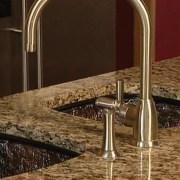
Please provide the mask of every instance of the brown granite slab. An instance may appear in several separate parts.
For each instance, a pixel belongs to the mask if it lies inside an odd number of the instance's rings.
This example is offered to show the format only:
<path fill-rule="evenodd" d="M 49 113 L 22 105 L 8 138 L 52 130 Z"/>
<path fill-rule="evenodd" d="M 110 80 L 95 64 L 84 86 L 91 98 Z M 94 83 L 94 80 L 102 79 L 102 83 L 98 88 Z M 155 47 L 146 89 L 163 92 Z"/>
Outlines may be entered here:
<path fill-rule="evenodd" d="M 52 86 L 36 90 L 5 97 L 0 99 L 0 132 L 51 144 L 73 150 L 82 154 L 79 157 L 72 159 L 61 164 L 57 164 L 53 166 L 33 172 L 5 178 L 3 179 L 12 180 L 20 180 L 24 179 L 33 180 L 82 179 L 135 179 L 167 179 L 176 180 L 180 179 L 180 127 L 163 129 L 159 129 L 160 146 L 153 149 L 141 149 L 131 146 L 132 128 L 123 126 L 116 126 L 116 143 L 119 156 L 115 162 L 107 162 L 101 159 L 99 155 L 102 142 L 102 135 L 103 127 L 102 123 L 94 121 L 88 121 L 83 118 L 75 117 L 62 113 L 56 112 L 53 108 L 66 104 L 99 96 L 115 93 L 115 81 L 120 78 L 125 80 L 125 92 L 139 93 L 139 68 L 135 67 L 127 69 L 66 83 Z M 175 58 L 163 61 L 153 64 L 153 95 L 155 95 L 180 100 L 180 57 Z"/>

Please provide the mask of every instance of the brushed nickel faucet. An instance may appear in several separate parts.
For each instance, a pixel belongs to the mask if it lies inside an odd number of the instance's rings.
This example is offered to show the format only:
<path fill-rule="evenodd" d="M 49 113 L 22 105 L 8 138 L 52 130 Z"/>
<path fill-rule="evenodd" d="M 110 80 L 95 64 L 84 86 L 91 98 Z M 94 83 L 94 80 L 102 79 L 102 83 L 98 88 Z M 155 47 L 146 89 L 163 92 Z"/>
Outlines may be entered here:
<path fill-rule="evenodd" d="M 116 100 L 105 98 L 98 98 L 96 102 L 98 106 L 104 107 L 105 130 L 104 134 L 103 157 L 106 159 L 114 159 L 117 155 L 114 143 L 114 124 L 113 120 L 115 111 L 119 113 L 122 118 L 128 119 L 133 118 L 133 144 L 137 146 L 142 148 L 146 147 L 150 148 L 158 144 L 158 123 L 156 110 L 154 102 L 152 96 L 151 77 L 152 71 L 151 73 L 152 65 L 150 51 L 151 29 L 150 24 L 150 20 L 147 9 L 143 1 L 139 0 L 128 0 L 133 6 L 138 13 L 142 24 L 143 36 L 143 44 L 141 65 L 140 90 L 140 98 L 138 104 L 134 107 L 126 105 L 123 101 L 123 85 L 122 81 L 118 81 L 117 86 L 117 96 Z M 43 10 L 46 6 L 50 0 L 36 0 L 33 4 L 27 19 L 26 31 L 26 35 L 27 45 L 26 49 L 28 52 L 32 52 L 36 51 L 36 36 L 37 26 L 38 20 Z"/>
<path fill-rule="evenodd" d="M 35 52 L 37 47 L 36 46 L 37 38 L 36 33 L 37 35 L 37 28 L 39 19 L 44 9 L 47 5 L 50 0 L 36 0 L 32 5 L 27 18 L 26 29 L 26 51 L 29 52 Z"/>
<path fill-rule="evenodd" d="M 112 113 L 118 113 L 121 119 L 126 119 L 128 123 L 132 123 L 133 129 L 133 145 L 137 146 L 141 148 L 150 148 L 154 146 L 158 145 L 158 122 L 156 108 L 152 96 L 151 78 L 152 70 L 152 66 L 150 50 L 151 30 L 150 24 L 150 20 L 147 9 L 143 1 L 139 0 L 129 0 L 129 1 L 137 11 L 139 15 L 142 24 L 143 36 L 143 44 L 141 65 L 140 70 L 141 70 L 140 81 L 140 98 L 136 106 L 128 105 L 123 102 L 123 81 L 117 81 L 116 86 L 116 100 L 110 98 L 104 97 L 97 98 L 96 105 L 101 107 L 105 109 L 110 109 Z M 109 160 L 113 158 L 114 159 L 116 158 L 116 154 L 114 152 L 116 151 L 115 147 L 115 143 L 114 139 L 104 136 L 103 144 L 102 149 L 102 157 Z M 108 121 L 112 123 L 106 123 L 104 131 L 108 131 L 106 126 L 109 126 L 109 129 L 112 129 L 113 122 L 107 115 L 107 118 L 104 122 Z M 111 144 L 108 149 L 104 144 Z M 107 132 L 103 133 L 107 135 Z M 114 147 L 113 149 L 110 147 Z M 114 134 L 114 132 L 111 133 Z M 113 116 L 115 115 L 110 115 Z"/>

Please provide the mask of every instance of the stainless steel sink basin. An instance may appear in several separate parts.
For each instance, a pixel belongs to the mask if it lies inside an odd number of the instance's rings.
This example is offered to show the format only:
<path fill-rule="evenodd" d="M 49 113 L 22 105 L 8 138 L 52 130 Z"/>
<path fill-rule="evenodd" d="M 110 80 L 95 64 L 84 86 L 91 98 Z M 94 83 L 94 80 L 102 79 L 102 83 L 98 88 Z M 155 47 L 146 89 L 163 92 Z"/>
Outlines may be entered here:
<path fill-rule="evenodd" d="M 165 128 L 179 126 L 180 124 L 180 101 L 176 100 L 169 99 L 158 97 L 153 97 L 156 104 L 156 107 L 158 116 L 159 128 Z M 79 116 L 87 118 L 87 120 L 89 119 L 93 119 L 98 121 L 102 121 L 102 109 L 99 108 L 95 106 L 95 99 L 90 99 L 92 100 L 88 100 L 80 102 L 75 103 L 61 107 L 57 108 L 56 110 L 70 114 L 75 116 Z M 125 94 L 124 99 L 125 102 L 131 104 L 136 104 L 139 96 L 130 94 Z M 118 124 L 122 125 L 124 123 L 117 121 L 117 115 L 116 118 L 115 122 Z M 125 122 L 124 124 L 127 125 Z"/>
<path fill-rule="evenodd" d="M 15 137 L 13 136 L 8 136 L 4 134 L 0 134 L 0 178 L 11 176 L 23 173 L 28 172 L 34 171 L 41 168 L 50 166 L 55 164 L 60 163 L 78 156 L 81 155 L 77 153 L 69 150 L 53 146 L 52 146 L 37 142 Z"/>

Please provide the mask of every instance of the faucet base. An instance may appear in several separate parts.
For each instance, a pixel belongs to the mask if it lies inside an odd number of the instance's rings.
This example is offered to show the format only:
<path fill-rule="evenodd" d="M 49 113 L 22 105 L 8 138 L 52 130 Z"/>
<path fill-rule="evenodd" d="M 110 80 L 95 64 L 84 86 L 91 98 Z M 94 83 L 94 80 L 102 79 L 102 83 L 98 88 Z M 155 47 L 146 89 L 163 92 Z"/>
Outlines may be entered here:
<path fill-rule="evenodd" d="M 137 107 L 138 117 L 135 118 L 133 129 L 133 140 L 134 140 L 133 144 L 139 147 L 143 148 L 150 148 L 156 145 L 158 145 L 158 121 L 156 112 L 156 108 L 153 99 L 151 98 L 152 99 L 143 100 L 145 99 L 140 99 L 138 105 L 137 103 Z"/>
<path fill-rule="evenodd" d="M 109 161 L 114 161 L 118 155 L 118 153 L 117 152 L 113 150 L 114 151 L 104 151 L 102 155 L 102 158 Z"/>
<path fill-rule="evenodd" d="M 158 140 L 148 141 L 137 141 L 133 139 L 132 145 L 133 144 L 135 146 L 142 148 L 151 148 L 155 146 L 158 146 L 159 145 L 159 141 Z"/>

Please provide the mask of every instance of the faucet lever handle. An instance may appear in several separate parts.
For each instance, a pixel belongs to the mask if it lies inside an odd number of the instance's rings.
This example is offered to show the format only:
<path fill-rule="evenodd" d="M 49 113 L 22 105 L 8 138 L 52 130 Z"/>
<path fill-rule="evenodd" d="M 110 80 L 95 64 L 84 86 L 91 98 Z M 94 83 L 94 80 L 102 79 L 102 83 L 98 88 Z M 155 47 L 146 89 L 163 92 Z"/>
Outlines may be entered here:
<path fill-rule="evenodd" d="M 117 150 L 116 152 L 115 141 L 115 134 L 114 125 L 115 113 L 114 109 L 110 109 L 104 108 L 103 110 L 103 114 L 104 130 L 103 140 L 102 151 L 103 151 L 102 154 L 103 159 L 111 161 L 115 160 L 118 155 Z"/>
<path fill-rule="evenodd" d="M 121 103 L 123 103 L 124 87 L 124 81 L 122 80 L 117 80 L 116 85 L 116 99 Z"/>
<path fill-rule="evenodd" d="M 102 155 L 103 159 L 112 161 L 115 160 L 118 155 L 117 150 L 116 152 L 115 141 L 115 132 L 114 128 L 115 112 L 116 100 L 110 98 L 104 97 L 98 97 L 95 103 L 96 106 L 101 106 L 99 107 L 103 108 L 103 118 L 104 128 L 102 151 Z"/>

